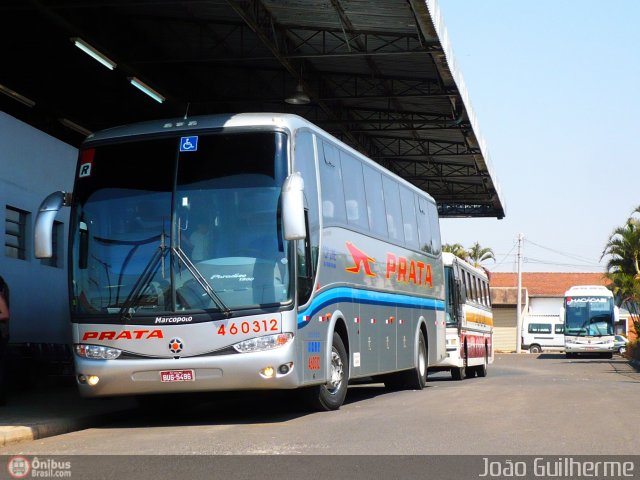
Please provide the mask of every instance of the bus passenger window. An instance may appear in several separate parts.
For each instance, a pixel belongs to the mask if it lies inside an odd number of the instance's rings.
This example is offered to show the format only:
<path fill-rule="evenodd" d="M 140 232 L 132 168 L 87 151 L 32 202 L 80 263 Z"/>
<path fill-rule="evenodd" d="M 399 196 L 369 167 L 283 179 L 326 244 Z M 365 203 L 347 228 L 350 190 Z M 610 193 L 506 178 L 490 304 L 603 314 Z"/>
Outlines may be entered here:
<path fill-rule="evenodd" d="M 430 228 L 429 214 L 426 200 L 416 195 L 417 205 L 417 223 L 418 229 L 419 249 L 426 253 L 431 253 L 432 249 L 431 244 L 432 242 Z"/>
<path fill-rule="evenodd" d="M 368 230 L 369 226 L 367 215 L 365 215 L 365 191 L 363 177 L 362 166 L 359 160 L 341 150 L 340 155 L 342 174 L 345 199 L 347 220 L 349 224 Z"/>
<path fill-rule="evenodd" d="M 400 187 L 400 192 L 404 234 L 406 246 L 411 248 L 418 249 L 419 245 L 417 234 L 415 204 L 414 193 L 410 190 L 404 187 Z"/>
<path fill-rule="evenodd" d="M 363 165 L 363 170 L 365 183 L 368 187 L 365 192 L 366 196 L 367 210 L 367 214 L 371 232 L 387 238 L 388 234 L 386 220 L 384 200 L 382 184 L 382 177 L 380 173 L 375 171 L 367 165 Z"/>
<path fill-rule="evenodd" d="M 327 220 L 334 222 L 346 223 L 346 217 L 344 195 L 340 160 L 337 147 L 325 141 L 321 142 L 323 152 L 319 161 L 321 185 L 322 196 L 327 200 L 323 201 L 323 217 Z M 325 201 L 330 201 L 333 205 L 333 209 L 324 211 Z"/>
<path fill-rule="evenodd" d="M 389 237 L 392 240 L 404 242 L 404 234 L 401 229 L 402 223 L 402 214 L 400 202 L 400 196 L 398 184 L 394 181 L 387 177 L 383 177 L 383 188 Z"/>

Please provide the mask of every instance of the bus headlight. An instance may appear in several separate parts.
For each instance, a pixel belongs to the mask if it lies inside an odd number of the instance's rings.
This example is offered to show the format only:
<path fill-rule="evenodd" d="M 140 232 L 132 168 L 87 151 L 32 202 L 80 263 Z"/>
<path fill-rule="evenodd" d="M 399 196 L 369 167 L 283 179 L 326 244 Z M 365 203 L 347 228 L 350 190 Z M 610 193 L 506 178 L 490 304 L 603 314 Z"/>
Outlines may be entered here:
<path fill-rule="evenodd" d="M 232 346 L 239 352 L 245 353 L 269 350 L 283 346 L 290 342 L 293 338 L 293 332 L 284 333 L 264 336 L 254 338 L 240 342 Z"/>
<path fill-rule="evenodd" d="M 117 359 L 121 355 L 122 351 L 118 349 L 110 347 L 94 345 L 77 344 L 75 347 L 76 354 L 81 357 L 91 359 L 106 360 L 110 360 Z"/>

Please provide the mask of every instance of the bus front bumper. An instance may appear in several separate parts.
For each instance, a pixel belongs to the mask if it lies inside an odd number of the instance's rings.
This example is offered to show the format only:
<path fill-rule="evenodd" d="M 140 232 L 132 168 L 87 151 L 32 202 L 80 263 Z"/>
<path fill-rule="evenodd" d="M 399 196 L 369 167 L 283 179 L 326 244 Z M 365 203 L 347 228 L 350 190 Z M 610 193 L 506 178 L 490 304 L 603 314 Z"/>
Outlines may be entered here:
<path fill-rule="evenodd" d="M 81 395 L 87 397 L 208 391 L 268 389 L 292 389 L 299 386 L 299 380 L 296 371 L 294 345 L 291 343 L 283 347 L 262 352 L 242 353 L 225 355 L 181 358 L 93 360 L 75 356 L 76 378 Z"/>
<path fill-rule="evenodd" d="M 572 340 L 567 339 L 565 343 L 565 353 L 603 353 L 612 352 L 615 350 L 613 341 L 603 341 L 582 339 Z"/>

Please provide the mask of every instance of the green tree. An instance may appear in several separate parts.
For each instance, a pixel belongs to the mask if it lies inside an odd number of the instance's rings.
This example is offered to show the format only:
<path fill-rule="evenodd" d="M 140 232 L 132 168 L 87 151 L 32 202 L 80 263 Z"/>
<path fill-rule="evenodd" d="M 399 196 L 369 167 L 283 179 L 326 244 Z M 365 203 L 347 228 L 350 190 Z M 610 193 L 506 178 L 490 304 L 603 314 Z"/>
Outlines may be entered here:
<path fill-rule="evenodd" d="M 479 242 L 475 242 L 471 247 L 468 252 L 468 259 L 475 267 L 479 268 L 483 268 L 482 263 L 488 260 L 493 260 L 495 263 L 495 256 L 493 250 L 489 248 L 482 247 Z"/>
<path fill-rule="evenodd" d="M 458 243 L 452 244 L 447 244 L 445 243 L 442 247 L 442 251 L 451 253 L 456 256 L 466 261 L 469 257 L 469 253 L 462 245 Z"/>
<path fill-rule="evenodd" d="M 640 338 L 640 314 L 637 309 L 640 304 L 640 221 L 633 216 L 640 213 L 640 206 L 634 210 L 624 226 L 616 228 L 609 237 L 602 254 L 601 259 L 608 257 L 605 276 L 612 282 L 609 287 L 614 294 L 618 305 L 623 305 L 629 311 L 636 332 Z"/>

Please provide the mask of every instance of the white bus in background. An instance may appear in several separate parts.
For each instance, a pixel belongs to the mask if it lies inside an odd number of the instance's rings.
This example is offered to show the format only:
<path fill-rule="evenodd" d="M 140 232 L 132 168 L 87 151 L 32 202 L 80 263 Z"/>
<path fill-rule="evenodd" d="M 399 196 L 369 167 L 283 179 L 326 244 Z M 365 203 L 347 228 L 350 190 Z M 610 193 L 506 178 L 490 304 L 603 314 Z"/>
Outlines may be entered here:
<path fill-rule="evenodd" d="M 438 213 L 433 198 L 299 116 L 265 113 L 209 116 L 148 122 L 110 129 L 89 136 L 80 149 L 73 195 L 57 191 L 44 201 L 36 222 L 36 256 L 51 256 L 51 227 L 56 213 L 64 204 L 71 207 L 69 282 L 77 383 L 83 396 L 136 395 L 200 391 L 303 388 L 312 406 L 331 411 L 343 404 L 349 380 L 371 378 L 383 381 L 388 388 L 423 389 L 429 368 L 445 356 L 445 294 Z"/>
<path fill-rule="evenodd" d="M 619 308 L 615 306 L 612 292 L 604 286 L 588 285 L 586 286 L 572 286 L 565 294 L 563 312 L 563 318 L 565 326 L 565 353 L 568 358 L 581 354 L 600 354 L 611 359 L 615 349 L 614 344 L 615 323 L 619 314 Z"/>
<path fill-rule="evenodd" d="M 547 350 L 564 350 L 565 345 L 564 332 L 564 322 L 560 315 L 539 315 L 533 314 L 523 316 L 523 321 L 521 341 L 522 349 L 527 350 L 531 353 L 540 353 Z"/>
<path fill-rule="evenodd" d="M 453 379 L 458 380 L 475 376 L 483 377 L 487 375 L 487 365 L 493 362 L 492 338 L 493 334 L 493 318 L 487 274 L 481 269 L 475 267 L 451 253 L 442 252 L 445 274 L 446 298 L 446 343 L 447 357 L 429 371 L 450 371 Z"/>

